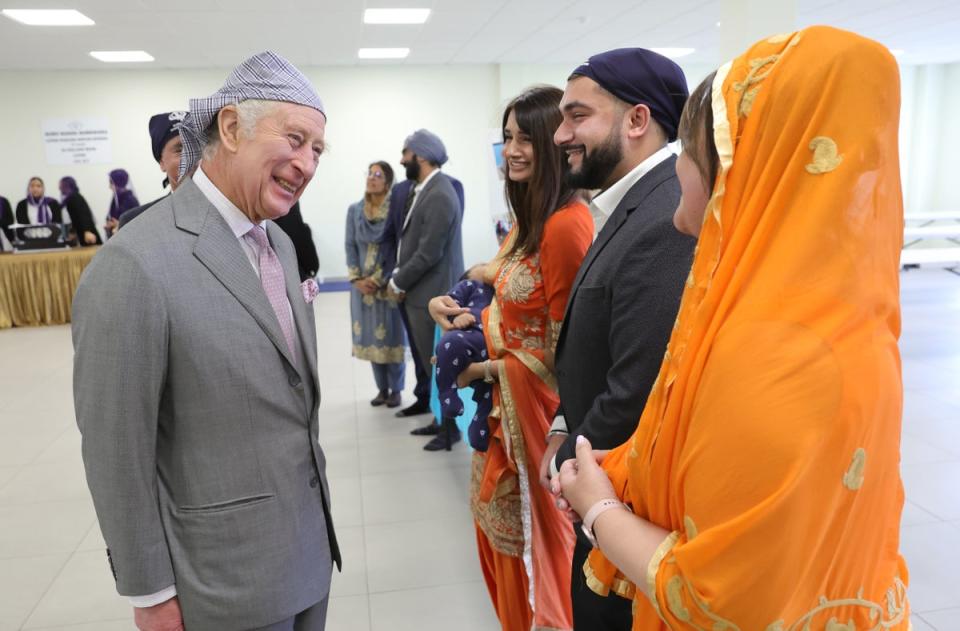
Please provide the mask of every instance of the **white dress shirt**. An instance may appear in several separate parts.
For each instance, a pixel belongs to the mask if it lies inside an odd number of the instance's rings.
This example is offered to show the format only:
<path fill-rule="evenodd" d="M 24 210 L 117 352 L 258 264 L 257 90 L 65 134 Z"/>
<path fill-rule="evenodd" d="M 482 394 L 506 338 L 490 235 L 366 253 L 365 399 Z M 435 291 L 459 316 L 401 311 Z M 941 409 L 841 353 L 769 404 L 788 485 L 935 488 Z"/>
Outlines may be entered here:
<path fill-rule="evenodd" d="M 256 273 L 260 276 L 259 258 L 260 252 L 256 242 L 243 236 L 256 225 L 265 228 L 262 222 L 254 223 L 219 190 L 204 172 L 201 164 L 192 177 L 193 181 L 211 204 L 216 208 L 226 222 L 237 239 L 248 260 Z M 133 606 L 139 608 L 151 607 L 163 603 L 177 596 L 176 585 L 172 585 L 151 595 L 127 597 Z M 287 307 L 290 312 L 292 321 L 292 308 L 287 300 Z"/>
<path fill-rule="evenodd" d="M 398 240 L 397 251 L 397 256 L 399 256 L 402 240 L 402 236 L 403 232 L 410 220 L 412 216 L 420 197 L 421 192 L 428 182 L 440 172 L 440 168 L 436 168 L 421 182 L 414 187 L 414 199 L 410 208 L 404 220 Z M 394 282 L 393 277 L 399 269 L 399 265 L 394 269 L 388 284 L 395 293 L 402 293 L 406 291 L 398 287 Z"/>
<path fill-rule="evenodd" d="M 665 146 L 648 157 L 614 184 L 593 199 L 589 206 L 594 221 L 596 237 L 606 222 L 629 191 L 641 178 L 662 162 L 670 157 L 673 153 L 669 146 Z"/>

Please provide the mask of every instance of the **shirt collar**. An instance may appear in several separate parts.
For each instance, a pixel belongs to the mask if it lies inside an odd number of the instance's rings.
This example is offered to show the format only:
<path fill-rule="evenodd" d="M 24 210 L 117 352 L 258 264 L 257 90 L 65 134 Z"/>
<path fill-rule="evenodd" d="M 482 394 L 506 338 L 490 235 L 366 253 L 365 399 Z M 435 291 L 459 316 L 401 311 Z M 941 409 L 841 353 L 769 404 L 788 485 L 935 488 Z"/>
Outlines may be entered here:
<path fill-rule="evenodd" d="M 629 190 L 645 175 L 662 162 L 670 157 L 673 152 L 669 146 L 665 146 L 649 156 L 614 184 L 593 199 L 590 205 L 591 212 L 594 216 L 597 232 L 605 221 L 612 215 Z"/>
<path fill-rule="evenodd" d="M 217 210 L 227 223 L 236 238 L 240 239 L 256 225 L 262 226 L 262 222 L 254 223 L 235 205 L 227 198 L 205 174 L 202 163 L 191 177 L 193 181 L 208 200 Z"/>
<path fill-rule="evenodd" d="M 429 181 L 440 172 L 440 168 L 436 168 L 425 178 L 423 182 L 420 183 L 415 186 L 415 193 L 419 194 Z"/>

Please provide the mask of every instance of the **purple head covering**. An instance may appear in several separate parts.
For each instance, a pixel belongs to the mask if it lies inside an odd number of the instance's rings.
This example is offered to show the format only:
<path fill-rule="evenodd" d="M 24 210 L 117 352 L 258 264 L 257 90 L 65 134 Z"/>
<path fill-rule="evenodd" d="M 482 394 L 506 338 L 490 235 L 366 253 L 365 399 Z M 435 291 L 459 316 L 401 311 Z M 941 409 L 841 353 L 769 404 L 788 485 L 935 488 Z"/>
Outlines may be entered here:
<path fill-rule="evenodd" d="M 61 194 L 61 203 L 65 203 L 68 198 L 72 195 L 79 192 L 79 189 L 75 179 L 69 176 L 64 176 L 59 183 L 59 187 Z"/>
<path fill-rule="evenodd" d="M 676 140 L 680 116 L 689 94 L 685 76 L 679 65 L 662 55 L 642 48 L 621 48 L 594 55 L 573 71 L 573 75 L 585 76 L 593 80 L 613 95 L 631 105 L 643 104 L 649 108 L 652 116 L 663 128 L 671 142 Z"/>
<path fill-rule="evenodd" d="M 129 181 L 129 174 L 123 169 L 116 169 L 109 172 L 109 178 L 114 185 L 118 192 L 126 189 Z"/>
<path fill-rule="evenodd" d="M 37 176 L 33 176 L 28 182 L 26 197 L 28 205 L 34 206 L 38 208 L 38 218 L 37 223 L 42 224 L 48 223 L 52 221 L 53 216 L 48 204 L 54 200 L 44 195 L 35 198 L 30 191 L 30 183 L 35 180 L 39 181 L 43 186 L 43 179 Z"/>
<path fill-rule="evenodd" d="M 273 52 L 265 51 L 247 59 L 234 69 L 221 88 L 210 97 L 189 100 L 189 111 L 181 124 L 180 133 L 183 146 L 179 175 L 181 179 L 197 165 L 201 157 L 206 132 L 217 114 L 223 107 L 252 99 L 293 103 L 313 108 L 326 116 L 323 104 L 309 80 L 287 60 Z"/>

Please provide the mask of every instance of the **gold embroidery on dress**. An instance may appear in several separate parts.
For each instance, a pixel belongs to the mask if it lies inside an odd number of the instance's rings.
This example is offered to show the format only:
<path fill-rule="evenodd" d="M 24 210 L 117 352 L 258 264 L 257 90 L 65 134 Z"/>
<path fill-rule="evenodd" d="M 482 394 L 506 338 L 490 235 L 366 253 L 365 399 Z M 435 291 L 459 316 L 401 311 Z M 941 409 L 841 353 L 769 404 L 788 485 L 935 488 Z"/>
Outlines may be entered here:
<path fill-rule="evenodd" d="M 405 346 L 396 346 L 392 347 L 384 346 L 372 346 L 353 345 L 352 353 L 354 357 L 365 361 L 369 361 L 380 364 L 403 363 Z"/>
<path fill-rule="evenodd" d="M 737 108 L 738 116 L 745 117 L 749 115 L 752 110 L 753 103 L 759 91 L 760 86 L 756 85 L 763 81 L 769 75 L 773 68 L 771 67 L 764 72 L 760 71 L 769 66 L 771 66 L 780 58 L 781 54 L 774 54 L 769 56 L 750 60 L 750 70 L 742 82 L 735 82 L 733 87 L 735 91 L 742 93 Z"/>
<path fill-rule="evenodd" d="M 788 627 L 786 631 L 809 631 L 812 627 L 813 620 L 817 615 L 834 608 L 862 607 L 868 609 L 870 621 L 875 622 L 874 626 L 862 631 L 881 631 L 894 628 L 901 624 L 906 614 L 907 606 L 906 586 L 900 578 L 896 576 L 893 586 L 886 591 L 886 610 L 881 604 L 863 599 L 863 589 L 859 590 L 855 598 L 843 598 L 830 600 L 825 596 L 821 596 L 818 606 L 810 611 Z M 826 624 L 826 629 L 830 631 L 843 631 L 850 630 L 857 631 L 852 621 L 846 624 L 838 623 L 835 617 Z"/>
<path fill-rule="evenodd" d="M 683 580 L 678 576 L 674 576 L 668 581 L 666 589 L 669 609 L 675 617 L 684 622 L 690 622 L 691 615 L 684 605 L 682 596 Z"/>
<path fill-rule="evenodd" d="M 856 491 L 860 489 L 864 481 L 864 474 L 866 458 L 866 451 L 862 448 L 858 448 L 854 453 L 851 463 L 847 471 L 843 477 L 843 483 L 846 488 L 852 491 Z"/>
<path fill-rule="evenodd" d="M 839 154 L 836 142 L 831 138 L 824 136 L 819 136 L 812 139 L 808 148 L 814 152 L 813 161 L 805 167 L 807 172 L 814 175 L 827 173 L 836 169 L 842 161 L 843 157 Z"/>
<path fill-rule="evenodd" d="M 537 280 L 530 270 L 527 265 L 521 263 L 516 266 L 513 272 L 507 280 L 504 290 L 504 298 L 508 301 L 518 303 L 526 303 L 535 289 Z"/>
<path fill-rule="evenodd" d="M 373 294 L 364 294 L 362 297 L 362 301 L 364 305 L 369 306 L 373 306 L 375 303 L 375 298 Z"/>
<path fill-rule="evenodd" d="M 384 340 L 387 334 L 386 329 L 383 322 L 376 327 L 374 334 L 375 338 L 379 340 Z"/>
<path fill-rule="evenodd" d="M 353 326 L 353 331 L 356 336 L 360 336 L 362 333 L 362 327 L 359 321 L 354 321 Z"/>
<path fill-rule="evenodd" d="M 791 37 L 791 33 L 784 33 L 780 34 L 767 38 L 767 43 L 773 44 L 777 44 L 782 43 L 786 41 Z"/>
<path fill-rule="evenodd" d="M 550 318 L 548 318 L 545 348 L 551 352 L 555 352 L 557 344 L 563 324 L 562 320 L 557 321 Z"/>
<path fill-rule="evenodd" d="M 509 475 L 500 480 L 489 502 L 484 503 L 479 500 L 481 482 L 486 461 L 486 456 L 480 452 L 475 452 L 472 461 L 471 490 L 471 510 L 478 525 L 487 537 L 492 547 L 503 554 L 513 557 L 521 557 L 523 552 L 523 530 L 521 516 L 521 499 L 519 493 L 518 478 L 514 475 Z"/>
<path fill-rule="evenodd" d="M 688 541 L 693 540 L 698 534 L 698 530 L 694 522 L 690 516 L 686 515 L 684 518 L 684 528 L 686 536 Z"/>
<path fill-rule="evenodd" d="M 348 266 L 348 280 L 352 281 L 361 278 L 362 274 L 358 266 Z"/>
<path fill-rule="evenodd" d="M 783 626 L 784 622 L 782 620 L 778 620 L 771 624 L 766 628 L 766 631 L 783 631 Z"/>
<path fill-rule="evenodd" d="M 372 271 L 376 264 L 379 247 L 377 243 L 370 243 L 367 247 L 366 255 L 363 267 L 368 273 Z"/>

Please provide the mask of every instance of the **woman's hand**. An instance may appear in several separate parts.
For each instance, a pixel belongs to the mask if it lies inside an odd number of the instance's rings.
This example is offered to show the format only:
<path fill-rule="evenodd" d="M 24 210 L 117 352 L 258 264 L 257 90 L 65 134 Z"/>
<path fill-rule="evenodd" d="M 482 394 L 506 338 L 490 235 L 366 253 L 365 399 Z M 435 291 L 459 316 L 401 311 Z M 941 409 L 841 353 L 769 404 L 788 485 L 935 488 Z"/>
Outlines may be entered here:
<path fill-rule="evenodd" d="M 598 501 L 610 498 L 619 499 L 606 473 L 599 465 L 608 452 L 607 450 L 593 451 L 589 441 L 584 436 L 578 436 L 576 442 L 576 458 L 564 462 L 559 471 L 559 475 L 552 480 L 552 490 L 555 495 L 560 494 L 557 505 L 561 510 L 574 512 L 580 518 Z"/>
<path fill-rule="evenodd" d="M 87 245 L 91 245 L 96 244 L 96 237 L 94 233 L 86 230 L 83 234 L 83 240 Z"/>
<path fill-rule="evenodd" d="M 108 217 L 104 226 L 106 231 L 111 234 L 115 233 L 119 228 L 119 220 L 113 217 Z"/>
<path fill-rule="evenodd" d="M 442 295 L 433 298 L 428 304 L 428 310 L 431 316 L 443 331 L 448 331 L 454 328 L 453 324 L 449 321 L 449 316 L 457 316 L 464 313 L 469 313 L 469 309 L 460 307 L 452 297 L 446 295 Z"/>
<path fill-rule="evenodd" d="M 354 287 L 356 287 L 361 294 L 366 295 L 373 294 L 379 288 L 373 281 L 368 278 L 361 278 L 351 281 Z"/>

